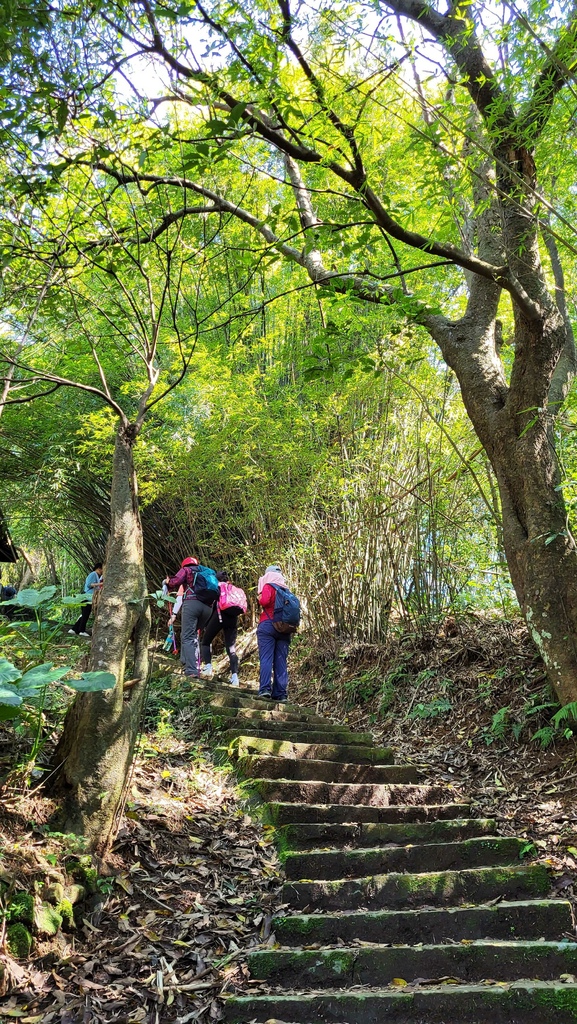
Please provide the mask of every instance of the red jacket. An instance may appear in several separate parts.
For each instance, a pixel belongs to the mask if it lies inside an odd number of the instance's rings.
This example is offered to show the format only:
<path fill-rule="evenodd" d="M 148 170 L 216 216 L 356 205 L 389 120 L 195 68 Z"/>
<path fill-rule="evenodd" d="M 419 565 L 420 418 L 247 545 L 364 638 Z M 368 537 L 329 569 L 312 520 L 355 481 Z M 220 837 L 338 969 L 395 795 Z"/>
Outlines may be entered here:
<path fill-rule="evenodd" d="M 276 598 L 276 590 L 272 585 L 266 584 L 258 598 L 258 600 L 263 609 L 260 616 L 259 622 L 270 620 L 273 618 L 274 607 Z"/>

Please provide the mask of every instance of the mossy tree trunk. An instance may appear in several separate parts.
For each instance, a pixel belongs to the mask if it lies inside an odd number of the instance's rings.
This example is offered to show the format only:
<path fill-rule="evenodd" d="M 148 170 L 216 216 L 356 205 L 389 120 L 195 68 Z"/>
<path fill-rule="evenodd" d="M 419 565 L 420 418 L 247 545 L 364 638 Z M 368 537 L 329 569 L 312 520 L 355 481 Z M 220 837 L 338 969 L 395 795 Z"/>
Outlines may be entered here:
<path fill-rule="evenodd" d="M 137 428 L 121 421 L 116 435 L 111 493 L 111 529 L 107 545 L 103 588 L 99 598 L 92 640 L 91 669 L 112 672 L 118 681 L 113 690 L 79 695 L 67 713 L 62 734 L 55 753 L 56 772 L 51 788 L 60 801 L 58 819 L 61 830 L 86 835 L 92 850 L 102 853 L 113 839 L 138 736 L 148 668 L 148 644 L 150 622 L 143 554 L 143 544 L 133 452 Z M 138 681 L 125 690 L 125 675 L 128 651 L 132 642 L 134 653 L 132 675 Z"/>

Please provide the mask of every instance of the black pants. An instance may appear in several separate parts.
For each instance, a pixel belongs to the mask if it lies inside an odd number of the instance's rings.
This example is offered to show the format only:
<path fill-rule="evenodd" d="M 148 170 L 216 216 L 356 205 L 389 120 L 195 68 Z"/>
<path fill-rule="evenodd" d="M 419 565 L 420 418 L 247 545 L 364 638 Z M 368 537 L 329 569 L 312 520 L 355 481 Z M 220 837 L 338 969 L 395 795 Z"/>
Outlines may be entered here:
<path fill-rule="evenodd" d="M 197 662 L 197 631 L 208 625 L 213 609 L 195 598 L 183 600 L 181 612 L 181 660 L 184 666 L 185 675 L 189 676 L 198 677 L 199 673 L 199 666 Z"/>
<path fill-rule="evenodd" d="M 219 632 L 223 629 L 225 646 L 229 659 L 231 673 L 238 673 L 239 662 L 235 647 L 238 628 L 238 619 L 240 611 L 229 609 L 224 610 L 220 613 L 222 622 L 219 618 L 219 614 L 215 609 L 203 633 L 201 644 L 201 659 L 207 665 L 211 660 L 211 646 L 212 642 Z"/>
<path fill-rule="evenodd" d="M 86 628 L 88 620 L 92 611 L 92 603 L 87 603 L 82 608 L 81 613 L 77 621 L 70 627 L 78 634 L 82 632 L 86 632 Z"/>

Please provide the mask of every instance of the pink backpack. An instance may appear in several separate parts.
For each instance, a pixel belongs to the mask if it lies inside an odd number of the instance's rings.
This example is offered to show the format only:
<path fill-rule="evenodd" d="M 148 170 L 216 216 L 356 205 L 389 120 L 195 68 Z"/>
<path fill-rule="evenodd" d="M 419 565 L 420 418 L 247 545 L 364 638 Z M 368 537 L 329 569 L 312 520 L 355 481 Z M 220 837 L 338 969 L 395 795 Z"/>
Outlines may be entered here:
<path fill-rule="evenodd" d="M 228 581 L 219 583 L 220 593 L 220 597 L 218 603 L 218 609 L 221 611 L 233 608 L 240 608 L 244 614 L 247 609 L 247 599 L 244 591 L 240 588 Z"/>

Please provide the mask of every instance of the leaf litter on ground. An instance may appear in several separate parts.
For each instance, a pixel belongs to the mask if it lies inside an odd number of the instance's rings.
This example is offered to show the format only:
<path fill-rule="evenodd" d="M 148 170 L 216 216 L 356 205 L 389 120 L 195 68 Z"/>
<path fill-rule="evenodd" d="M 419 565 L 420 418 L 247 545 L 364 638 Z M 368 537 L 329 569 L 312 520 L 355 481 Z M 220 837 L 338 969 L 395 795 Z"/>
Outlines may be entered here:
<path fill-rule="evenodd" d="M 270 927 L 272 913 L 279 903 L 279 863 L 269 830 L 252 817 L 232 775 L 212 764 L 209 750 L 189 738 L 193 717 L 186 711 L 180 715 L 180 737 L 145 735 L 131 777 L 124 820 L 109 858 L 110 893 L 96 894 L 74 933 L 60 934 L 49 950 L 46 943 L 26 965 L 5 957 L 12 965 L 12 997 L 4 1014 L 25 1024 L 188 1024 L 209 1024 L 222 1018 L 222 994 L 248 976 L 244 959 L 248 950 L 275 942 Z M 6 834 L 5 849 L 17 846 L 17 837 Z"/>

